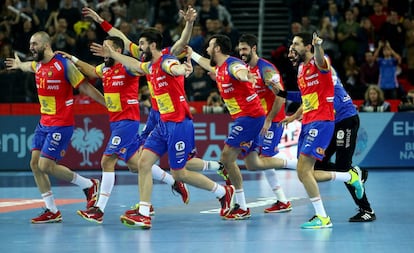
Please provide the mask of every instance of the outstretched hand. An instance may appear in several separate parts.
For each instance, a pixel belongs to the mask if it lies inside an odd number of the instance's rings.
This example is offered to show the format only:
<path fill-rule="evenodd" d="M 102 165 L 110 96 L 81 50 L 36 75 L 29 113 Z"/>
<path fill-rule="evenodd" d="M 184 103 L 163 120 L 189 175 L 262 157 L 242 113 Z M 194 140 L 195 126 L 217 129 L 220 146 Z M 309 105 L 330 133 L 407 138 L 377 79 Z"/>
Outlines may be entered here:
<path fill-rule="evenodd" d="M 317 33 L 315 31 L 313 34 L 312 44 L 313 46 L 317 45 L 321 45 L 323 43 L 323 39 L 319 37 Z"/>
<path fill-rule="evenodd" d="M 191 75 L 191 74 L 193 71 L 193 67 L 191 61 L 191 56 L 187 56 L 187 60 L 184 62 L 185 66 L 185 78 L 186 78 Z"/>
<path fill-rule="evenodd" d="M 90 51 L 94 54 L 92 55 L 103 57 L 111 57 L 111 53 L 113 52 L 113 48 L 105 41 L 103 45 L 96 43 L 92 43 L 91 47 L 90 45 Z"/>
<path fill-rule="evenodd" d="M 5 63 L 7 67 L 8 70 L 17 69 L 19 69 L 19 67 L 21 63 L 21 61 L 16 52 L 14 55 L 14 58 L 6 58 Z"/>
<path fill-rule="evenodd" d="M 95 12 L 95 11 L 88 7 L 84 7 L 83 9 L 82 7 L 82 14 L 84 17 L 88 17 L 92 18 L 95 22 L 100 23 L 104 20 Z"/>
<path fill-rule="evenodd" d="M 195 21 L 197 16 L 197 12 L 193 7 L 189 5 L 187 11 L 181 10 L 179 11 L 179 15 L 187 22 L 193 22 Z"/>

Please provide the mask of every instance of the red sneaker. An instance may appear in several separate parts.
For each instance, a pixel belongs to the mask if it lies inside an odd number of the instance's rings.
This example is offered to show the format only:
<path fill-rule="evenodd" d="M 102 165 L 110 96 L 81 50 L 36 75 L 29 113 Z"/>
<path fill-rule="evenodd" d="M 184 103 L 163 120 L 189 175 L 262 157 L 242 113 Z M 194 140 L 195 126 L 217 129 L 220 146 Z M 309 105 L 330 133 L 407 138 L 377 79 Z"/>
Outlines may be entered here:
<path fill-rule="evenodd" d="M 92 183 L 92 187 L 83 189 L 84 192 L 86 196 L 87 203 L 86 208 L 88 209 L 91 207 L 95 206 L 96 203 L 98 199 L 98 195 L 99 191 L 100 181 L 97 179 L 91 179 Z"/>
<path fill-rule="evenodd" d="M 42 213 L 37 217 L 31 219 L 31 223 L 37 224 L 48 223 L 57 223 L 62 221 L 62 217 L 60 211 L 55 212 L 57 213 L 52 213 L 49 209 L 45 209 L 43 213 Z"/>
<path fill-rule="evenodd" d="M 176 192 L 181 195 L 183 203 L 188 204 L 190 199 L 189 191 L 188 190 L 186 184 L 185 184 L 182 182 L 175 181 L 174 185 L 172 186 L 172 190 Z"/>
<path fill-rule="evenodd" d="M 151 224 L 151 217 L 149 216 L 144 216 L 139 213 L 135 214 L 137 215 L 131 215 L 129 216 L 123 215 L 120 217 L 121 223 L 128 227 L 135 228 L 150 229 L 152 225 Z"/>
<path fill-rule="evenodd" d="M 137 203 L 128 210 L 127 209 L 124 213 L 125 216 L 136 215 L 138 214 L 139 207 L 139 203 Z M 150 207 L 150 216 L 154 216 L 155 215 L 155 211 L 152 205 Z"/>
<path fill-rule="evenodd" d="M 271 206 L 271 207 L 264 209 L 264 212 L 267 213 L 275 213 L 288 212 L 292 210 L 292 206 L 290 202 L 288 201 L 285 203 L 278 201 Z"/>
<path fill-rule="evenodd" d="M 228 220 L 241 220 L 248 219 L 251 217 L 250 210 L 248 207 L 247 210 L 240 209 L 240 206 L 237 204 L 235 204 L 234 208 L 226 215 L 222 218 Z"/>
<path fill-rule="evenodd" d="M 228 214 L 231 210 L 231 206 L 234 199 L 234 197 L 235 189 L 233 185 L 226 185 L 224 187 L 226 191 L 225 195 L 221 198 L 219 200 L 221 205 L 220 216 L 222 216 L 222 217 Z"/>
<path fill-rule="evenodd" d="M 104 214 L 99 207 L 97 207 L 93 206 L 86 210 L 82 211 L 83 210 L 78 210 L 77 213 L 79 215 L 86 220 L 91 222 L 95 222 L 99 224 L 101 224 L 103 221 L 103 216 Z"/>

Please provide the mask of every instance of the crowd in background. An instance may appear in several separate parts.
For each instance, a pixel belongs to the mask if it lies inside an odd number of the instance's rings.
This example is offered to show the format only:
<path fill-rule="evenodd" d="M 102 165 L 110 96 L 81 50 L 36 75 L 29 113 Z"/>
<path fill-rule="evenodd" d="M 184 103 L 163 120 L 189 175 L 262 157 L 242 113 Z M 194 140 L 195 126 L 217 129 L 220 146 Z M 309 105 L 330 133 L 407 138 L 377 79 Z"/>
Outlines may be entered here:
<path fill-rule="evenodd" d="M 294 76 L 294 71 L 285 71 L 287 49 L 292 38 L 298 32 L 317 32 L 324 40 L 323 46 L 352 98 L 365 100 L 360 111 L 387 111 L 386 106 L 377 109 L 371 100 L 373 90 L 379 93 L 377 97 L 381 99 L 380 106 L 389 99 L 399 99 L 406 104 L 411 103 L 414 86 L 414 34 L 413 1 L 405 0 L 398 1 L 378 0 L 286 0 L 285 4 L 290 8 L 290 26 L 286 27 L 286 38 L 284 43 L 278 46 L 275 42 L 273 54 L 269 59 L 280 69 L 288 88 L 295 88 Z M 45 30 L 51 36 L 53 49 L 71 53 L 92 64 L 99 64 L 103 60 L 92 55 L 88 46 L 93 42 L 102 42 L 107 35 L 101 28 L 82 16 L 81 8 L 86 5 L 96 10 L 106 20 L 126 34 L 135 43 L 144 28 L 152 26 L 162 31 L 165 47 L 171 46 L 179 37 L 184 25 L 178 14 L 178 10 L 185 9 L 187 5 L 195 6 L 198 12 L 198 19 L 194 27 L 189 45 L 198 53 L 205 54 L 205 43 L 211 35 L 219 33 L 228 35 L 236 47 L 240 34 L 232 19 L 231 0 L 224 1 L 214 0 L 102 0 L 1 0 L 0 41 L 0 54 L 1 64 L 16 51 L 22 60 L 30 60 L 29 40 L 34 31 Z M 3 91 L 0 97 L 0 102 L 36 102 L 37 98 L 33 75 L 7 71 L 3 65 L 0 68 L 0 81 Z M 208 73 L 198 66 L 194 64 L 194 72 L 186 81 L 186 93 L 189 101 L 205 101 L 210 105 L 224 106 L 218 96 L 215 83 Z M 140 86 L 143 111 L 150 105 L 145 78 L 141 78 Z M 100 83 L 96 81 L 97 88 Z"/>

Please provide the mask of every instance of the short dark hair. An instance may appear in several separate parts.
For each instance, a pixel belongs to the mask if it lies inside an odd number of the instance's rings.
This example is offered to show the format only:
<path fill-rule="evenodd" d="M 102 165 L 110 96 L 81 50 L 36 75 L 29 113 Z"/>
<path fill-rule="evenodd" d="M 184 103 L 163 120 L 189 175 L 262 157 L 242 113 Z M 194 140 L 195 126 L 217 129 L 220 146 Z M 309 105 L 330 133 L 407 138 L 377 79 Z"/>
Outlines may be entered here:
<path fill-rule="evenodd" d="M 313 38 L 311 33 L 305 32 L 300 32 L 294 35 L 296 37 L 300 37 L 302 39 L 304 46 L 311 45 L 312 45 L 312 40 Z"/>
<path fill-rule="evenodd" d="M 232 46 L 230 38 L 228 36 L 220 34 L 217 34 L 210 37 L 209 42 L 213 39 L 217 39 L 216 40 L 215 44 L 221 48 L 221 52 L 224 54 L 230 55 L 232 52 Z"/>
<path fill-rule="evenodd" d="M 257 46 L 258 42 L 258 40 L 256 36 L 252 34 L 243 34 L 239 39 L 239 43 L 244 43 L 248 44 L 251 48 L 255 46 Z"/>
<path fill-rule="evenodd" d="M 160 31 L 154 28 L 145 28 L 139 37 L 140 38 L 144 38 L 150 43 L 151 43 L 155 42 L 157 50 L 162 50 L 162 45 L 163 37 Z"/>
<path fill-rule="evenodd" d="M 114 36 L 108 36 L 104 39 L 107 40 L 108 40 L 112 41 L 115 48 L 120 48 L 122 53 L 124 50 L 124 46 L 125 48 L 124 42 L 120 37 Z"/>

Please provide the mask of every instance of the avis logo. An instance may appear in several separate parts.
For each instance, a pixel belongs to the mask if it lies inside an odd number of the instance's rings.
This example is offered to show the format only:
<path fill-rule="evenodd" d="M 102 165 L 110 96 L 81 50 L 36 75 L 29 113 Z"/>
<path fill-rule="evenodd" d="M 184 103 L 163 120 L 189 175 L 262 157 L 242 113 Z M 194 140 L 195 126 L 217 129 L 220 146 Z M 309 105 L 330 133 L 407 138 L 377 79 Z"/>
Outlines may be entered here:
<path fill-rule="evenodd" d="M 89 117 L 85 117 L 83 120 L 84 124 L 84 128 L 77 128 L 75 129 L 71 139 L 71 144 L 74 149 L 78 152 L 82 154 L 83 159 L 79 166 L 84 166 L 86 165 L 91 166 L 93 165 L 90 159 L 90 154 L 96 152 L 102 145 L 104 138 L 104 133 L 99 129 L 95 128 L 89 129 L 88 124 L 93 121 Z"/>

